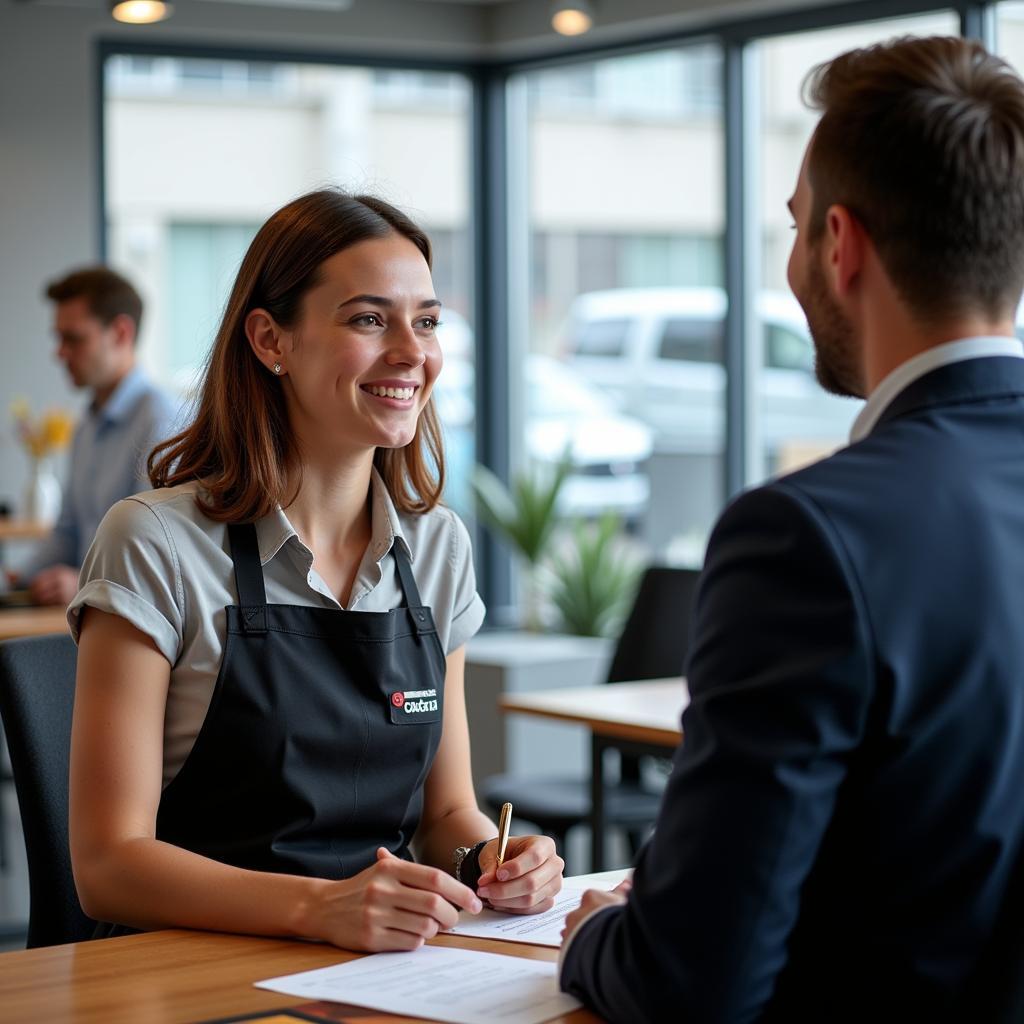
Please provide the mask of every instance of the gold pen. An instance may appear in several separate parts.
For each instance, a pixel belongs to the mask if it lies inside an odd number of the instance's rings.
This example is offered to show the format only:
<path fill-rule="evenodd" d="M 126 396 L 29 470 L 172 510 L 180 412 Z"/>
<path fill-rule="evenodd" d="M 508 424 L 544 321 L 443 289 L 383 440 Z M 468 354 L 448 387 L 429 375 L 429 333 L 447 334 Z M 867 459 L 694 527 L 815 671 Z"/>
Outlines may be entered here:
<path fill-rule="evenodd" d="M 512 812 L 512 805 L 509 801 L 503 804 L 500 815 L 498 830 L 498 843 L 496 869 L 501 867 L 504 859 L 509 834 Z"/>

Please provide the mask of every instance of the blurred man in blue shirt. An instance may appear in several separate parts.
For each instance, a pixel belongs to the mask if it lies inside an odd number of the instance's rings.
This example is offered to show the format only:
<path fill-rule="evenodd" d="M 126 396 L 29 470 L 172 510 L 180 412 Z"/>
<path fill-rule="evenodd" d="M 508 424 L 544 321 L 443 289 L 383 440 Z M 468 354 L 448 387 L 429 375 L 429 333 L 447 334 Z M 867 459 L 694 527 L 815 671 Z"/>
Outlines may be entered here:
<path fill-rule="evenodd" d="M 54 328 L 57 339 L 57 357 L 63 363 L 75 388 L 89 388 L 93 398 L 75 432 L 61 513 L 53 531 L 20 574 L 28 583 L 33 600 L 38 604 L 66 605 L 77 591 L 79 567 L 99 523 L 110 506 L 122 498 L 149 487 L 145 464 L 151 448 L 171 433 L 177 411 L 176 403 L 151 383 L 136 362 L 136 345 L 142 313 L 142 300 L 133 286 L 124 278 L 104 266 L 79 269 L 47 286 L 46 296 L 55 303 Z"/>

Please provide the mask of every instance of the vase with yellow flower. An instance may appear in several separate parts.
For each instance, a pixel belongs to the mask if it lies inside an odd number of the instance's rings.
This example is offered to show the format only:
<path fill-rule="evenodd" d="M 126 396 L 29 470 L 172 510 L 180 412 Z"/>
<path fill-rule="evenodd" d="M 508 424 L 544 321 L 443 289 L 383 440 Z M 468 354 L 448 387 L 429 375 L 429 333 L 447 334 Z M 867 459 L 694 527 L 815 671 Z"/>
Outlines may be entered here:
<path fill-rule="evenodd" d="M 21 514 L 27 520 L 47 524 L 55 522 L 61 507 L 61 486 L 51 466 L 52 456 L 65 449 L 71 440 L 74 422 L 66 410 L 50 409 L 36 418 L 25 399 L 18 399 L 12 407 L 18 437 L 30 458 L 31 468 L 22 503 Z"/>

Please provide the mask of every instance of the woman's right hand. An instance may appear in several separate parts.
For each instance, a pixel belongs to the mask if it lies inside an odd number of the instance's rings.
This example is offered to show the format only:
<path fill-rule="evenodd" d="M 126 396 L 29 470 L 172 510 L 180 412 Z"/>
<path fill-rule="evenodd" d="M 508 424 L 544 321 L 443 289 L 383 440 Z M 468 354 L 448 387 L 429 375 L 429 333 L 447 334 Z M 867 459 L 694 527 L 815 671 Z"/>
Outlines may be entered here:
<path fill-rule="evenodd" d="M 440 931 L 455 926 L 460 908 L 475 914 L 483 908 L 474 892 L 440 869 L 402 860 L 382 847 L 377 850 L 377 862 L 352 878 L 330 883 L 314 912 L 314 934 L 342 948 L 367 952 L 415 950 Z"/>

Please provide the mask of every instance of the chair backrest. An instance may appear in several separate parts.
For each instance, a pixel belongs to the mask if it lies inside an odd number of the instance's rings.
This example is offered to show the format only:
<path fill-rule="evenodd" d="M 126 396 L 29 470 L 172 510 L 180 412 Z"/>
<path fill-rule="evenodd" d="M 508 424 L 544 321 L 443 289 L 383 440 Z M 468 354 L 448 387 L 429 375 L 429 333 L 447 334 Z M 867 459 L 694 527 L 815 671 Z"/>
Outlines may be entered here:
<path fill-rule="evenodd" d="M 975 1021 L 979 1024 L 1020 1024 L 1024 1019 L 1024 849 L 1022 849 L 1015 864 L 992 936 L 966 989 L 958 1019 Z"/>
<path fill-rule="evenodd" d="M 30 915 L 27 944 L 30 948 L 91 938 L 96 924 L 85 916 L 79 903 L 71 869 L 68 820 L 69 754 L 76 668 L 76 648 L 69 635 L 53 635 L 0 642 L 0 708 L 21 815 L 29 869 Z"/>
<path fill-rule="evenodd" d="M 689 646 L 693 605 L 701 570 L 651 565 L 644 573 L 632 608 L 616 646 L 607 677 L 609 683 L 676 676 L 683 673 Z"/>

